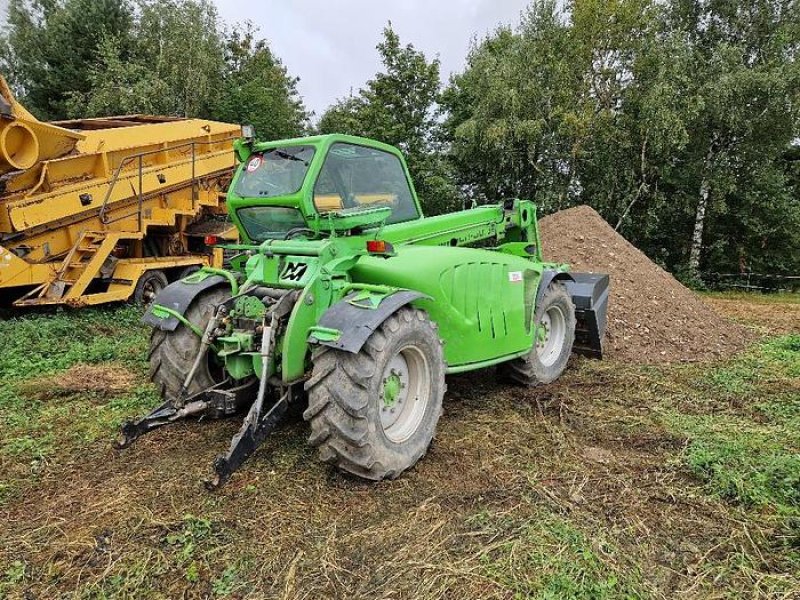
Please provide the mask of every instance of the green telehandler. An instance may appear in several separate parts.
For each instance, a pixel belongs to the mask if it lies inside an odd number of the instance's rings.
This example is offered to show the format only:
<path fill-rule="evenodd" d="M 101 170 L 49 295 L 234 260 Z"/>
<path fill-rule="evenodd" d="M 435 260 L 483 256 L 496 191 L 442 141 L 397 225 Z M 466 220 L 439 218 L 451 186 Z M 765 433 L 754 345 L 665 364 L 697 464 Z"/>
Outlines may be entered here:
<path fill-rule="evenodd" d="M 299 408 L 310 425 L 309 443 L 318 449 L 320 459 L 350 474 L 371 480 L 398 477 L 428 451 L 441 413 L 446 375 L 497 365 L 498 376 L 525 386 L 551 382 L 561 375 L 573 350 L 601 358 L 609 284 L 608 275 L 569 272 L 567 265 L 543 262 L 534 203 L 517 199 L 434 217 L 424 217 L 402 154 L 394 147 L 367 139 L 342 135 L 327 135 L 261 143 L 250 137 L 235 141 L 234 149 L 240 163 L 228 192 L 227 207 L 242 243 L 227 246 L 229 269 L 203 268 L 160 291 L 142 320 L 153 327 L 150 350 L 150 376 L 162 393 L 164 403 L 144 417 L 124 424 L 118 446 L 125 447 L 151 429 L 189 417 L 221 417 L 247 411 L 244 421 L 226 453 L 216 459 L 209 487 L 221 485 L 258 447 L 293 405 Z"/>

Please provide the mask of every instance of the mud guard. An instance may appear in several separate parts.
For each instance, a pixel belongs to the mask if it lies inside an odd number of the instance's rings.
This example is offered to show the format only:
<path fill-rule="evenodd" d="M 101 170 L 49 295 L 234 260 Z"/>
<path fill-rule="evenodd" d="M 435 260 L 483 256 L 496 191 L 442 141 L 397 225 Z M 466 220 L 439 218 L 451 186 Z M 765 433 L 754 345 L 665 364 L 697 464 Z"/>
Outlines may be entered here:
<path fill-rule="evenodd" d="M 340 301 L 329 308 L 322 316 L 319 322 L 319 326 L 341 332 L 336 340 L 320 340 L 312 337 L 310 341 L 352 353 L 358 353 L 373 331 L 379 327 L 388 317 L 402 307 L 417 299 L 429 297 L 424 294 L 413 291 L 399 291 L 384 297 L 376 308 L 353 301 L 358 297 L 358 293 L 353 293 L 346 296 Z"/>
<path fill-rule="evenodd" d="M 535 306 L 539 306 L 546 290 L 554 280 L 567 282 L 573 280 L 572 273 L 565 271 L 560 271 L 552 269 L 545 269 L 542 273 L 536 296 Z"/>
<path fill-rule="evenodd" d="M 227 279 L 219 275 L 212 275 L 199 282 L 193 283 L 180 280 L 169 285 L 159 292 L 142 318 L 143 323 L 165 331 L 174 331 L 180 323 L 179 319 L 174 316 L 162 318 L 153 314 L 153 307 L 162 306 L 183 316 L 193 300 L 201 293 L 215 286 L 228 283 Z"/>
<path fill-rule="evenodd" d="M 603 341 L 606 329 L 609 289 L 609 275 L 592 273 L 573 273 L 570 280 L 566 280 L 565 284 L 575 306 L 577 323 L 573 348 L 574 352 L 596 358 L 603 358 Z"/>

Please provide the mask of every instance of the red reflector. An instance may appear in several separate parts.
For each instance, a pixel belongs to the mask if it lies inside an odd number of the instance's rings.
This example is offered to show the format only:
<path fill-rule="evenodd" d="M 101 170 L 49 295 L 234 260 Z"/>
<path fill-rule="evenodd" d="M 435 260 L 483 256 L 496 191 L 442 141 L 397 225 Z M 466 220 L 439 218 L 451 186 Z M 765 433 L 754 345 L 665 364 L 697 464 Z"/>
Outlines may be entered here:
<path fill-rule="evenodd" d="M 205 245 L 209 246 L 216 245 L 219 241 L 217 236 L 215 235 L 209 235 L 205 236 Z"/>
<path fill-rule="evenodd" d="M 371 253 L 386 253 L 386 242 L 382 240 L 367 240 L 366 245 L 367 251 Z"/>

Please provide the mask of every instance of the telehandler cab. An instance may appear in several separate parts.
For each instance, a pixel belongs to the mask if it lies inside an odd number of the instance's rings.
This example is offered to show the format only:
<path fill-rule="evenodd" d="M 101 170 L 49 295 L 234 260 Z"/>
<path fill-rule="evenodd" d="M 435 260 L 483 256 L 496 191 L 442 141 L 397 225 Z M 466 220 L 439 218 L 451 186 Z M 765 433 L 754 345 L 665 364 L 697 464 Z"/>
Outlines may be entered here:
<path fill-rule="evenodd" d="M 189 416 L 221 417 L 247 409 L 247 414 L 226 455 L 216 458 L 211 486 L 220 486 L 256 449 L 293 404 L 302 406 L 311 430 L 309 443 L 318 449 L 321 460 L 370 481 L 396 477 L 416 463 L 429 449 L 442 409 L 446 375 L 497 365 L 498 375 L 523 385 L 552 382 L 562 373 L 573 350 L 601 357 L 609 284 L 607 275 L 570 273 L 566 265 L 543 262 L 534 203 L 515 200 L 434 217 L 424 217 L 403 157 L 396 148 L 368 139 L 341 135 L 329 135 L 262 143 L 243 138 L 233 143 L 240 163 L 226 201 L 242 243 L 225 247 L 233 255 L 228 271 L 207 267 L 161 290 L 143 318 L 153 329 L 150 350 L 150 374 L 165 402 L 147 416 L 123 426 L 119 447 L 126 447 L 147 431 Z"/>

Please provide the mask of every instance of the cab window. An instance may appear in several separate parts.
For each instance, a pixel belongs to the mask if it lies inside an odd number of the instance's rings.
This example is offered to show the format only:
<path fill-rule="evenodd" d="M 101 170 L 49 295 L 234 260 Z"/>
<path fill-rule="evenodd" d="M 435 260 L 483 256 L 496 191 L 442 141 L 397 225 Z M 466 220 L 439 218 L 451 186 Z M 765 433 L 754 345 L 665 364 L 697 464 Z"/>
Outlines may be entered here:
<path fill-rule="evenodd" d="M 331 146 L 315 185 L 314 194 L 314 204 L 319 213 L 331 212 L 349 208 L 390 206 L 393 212 L 386 223 L 394 223 L 416 219 L 419 215 L 401 162 L 395 155 L 376 149 L 345 143 L 336 143 Z"/>
<path fill-rule="evenodd" d="M 235 193 L 242 197 L 276 197 L 296 193 L 300 189 L 314 154 L 314 148 L 310 146 L 274 148 L 252 154 L 242 168 L 237 181 Z"/>
<path fill-rule="evenodd" d="M 269 239 L 284 239 L 292 230 L 304 228 L 306 224 L 300 211 L 292 207 L 269 206 L 252 206 L 239 209 L 236 214 L 242 226 L 250 239 L 256 242 L 262 242 Z"/>

